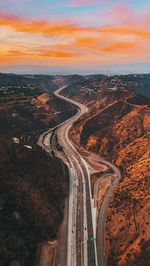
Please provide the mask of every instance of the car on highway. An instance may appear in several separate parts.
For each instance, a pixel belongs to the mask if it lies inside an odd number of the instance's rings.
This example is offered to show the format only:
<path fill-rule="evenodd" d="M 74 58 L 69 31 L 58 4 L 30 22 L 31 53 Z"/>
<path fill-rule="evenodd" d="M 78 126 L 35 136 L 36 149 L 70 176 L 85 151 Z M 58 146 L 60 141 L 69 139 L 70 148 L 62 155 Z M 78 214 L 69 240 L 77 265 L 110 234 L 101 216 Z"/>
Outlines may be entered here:
<path fill-rule="evenodd" d="M 95 241 L 96 239 L 96 237 L 91 237 L 90 239 L 91 241 Z"/>

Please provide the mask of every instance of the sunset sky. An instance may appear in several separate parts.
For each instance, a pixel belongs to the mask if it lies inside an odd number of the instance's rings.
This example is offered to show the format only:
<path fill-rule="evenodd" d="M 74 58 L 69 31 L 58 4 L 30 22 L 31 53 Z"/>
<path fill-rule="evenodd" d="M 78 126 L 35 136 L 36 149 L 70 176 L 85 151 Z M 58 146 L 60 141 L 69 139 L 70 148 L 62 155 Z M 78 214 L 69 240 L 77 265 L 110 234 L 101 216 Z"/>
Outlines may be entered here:
<path fill-rule="evenodd" d="M 104 71 L 113 72 L 150 72 L 150 0 L 75 0 L 5 0 L 0 2 L 0 63 L 0 71 L 24 73 L 30 72 L 47 73 L 91 73 Z"/>

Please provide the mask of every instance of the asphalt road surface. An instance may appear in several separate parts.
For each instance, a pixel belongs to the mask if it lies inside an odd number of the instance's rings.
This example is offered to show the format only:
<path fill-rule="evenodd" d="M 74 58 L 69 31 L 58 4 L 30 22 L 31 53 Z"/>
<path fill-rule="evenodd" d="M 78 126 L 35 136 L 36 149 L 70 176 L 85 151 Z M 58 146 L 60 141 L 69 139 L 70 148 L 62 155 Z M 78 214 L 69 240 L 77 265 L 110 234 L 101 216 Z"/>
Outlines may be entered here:
<path fill-rule="evenodd" d="M 68 235 L 67 260 L 65 264 L 59 258 L 57 265 L 62 266 L 106 266 L 104 243 L 104 235 L 108 204 L 109 204 L 109 199 L 118 183 L 121 178 L 121 175 L 118 169 L 112 164 L 102 159 L 101 163 L 108 166 L 113 170 L 116 177 L 105 196 L 102 205 L 99 216 L 98 228 L 94 228 L 96 227 L 94 212 L 94 202 L 92 198 L 90 179 L 90 171 L 87 163 L 75 148 L 69 137 L 69 130 L 73 123 L 79 119 L 83 115 L 88 112 L 88 108 L 80 103 L 74 101 L 60 94 L 65 87 L 62 87 L 54 92 L 56 96 L 77 106 L 78 111 L 75 115 L 59 125 L 55 128 L 49 130 L 41 135 L 39 139 L 38 144 L 48 152 L 54 151 L 57 157 L 60 157 L 68 165 L 70 179 L 69 198 L 68 221 Z M 62 148 L 65 155 L 64 157 L 57 149 L 55 143 L 56 136 L 57 137 L 57 141 Z M 48 145 L 48 138 L 51 139 L 51 145 Z M 97 233 L 97 239 L 96 236 L 96 231 Z"/>
<path fill-rule="evenodd" d="M 97 253 L 96 244 L 93 226 L 94 226 L 92 210 L 92 201 L 90 181 L 90 174 L 87 165 L 84 160 L 74 147 L 68 135 L 69 130 L 73 123 L 79 119 L 82 115 L 88 112 L 88 108 L 85 106 L 59 94 L 65 88 L 61 88 L 55 92 L 55 95 L 77 106 L 78 108 L 78 113 L 74 116 L 65 122 L 58 128 L 57 133 L 58 142 L 62 146 L 65 153 L 69 159 L 71 172 L 73 183 L 70 189 L 72 199 L 70 202 L 69 217 L 70 215 L 70 226 L 68 226 L 68 262 L 68 266 L 73 265 L 78 265 L 76 266 L 85 265 L 94 266 L 98 265 L 97 262 Z"/>

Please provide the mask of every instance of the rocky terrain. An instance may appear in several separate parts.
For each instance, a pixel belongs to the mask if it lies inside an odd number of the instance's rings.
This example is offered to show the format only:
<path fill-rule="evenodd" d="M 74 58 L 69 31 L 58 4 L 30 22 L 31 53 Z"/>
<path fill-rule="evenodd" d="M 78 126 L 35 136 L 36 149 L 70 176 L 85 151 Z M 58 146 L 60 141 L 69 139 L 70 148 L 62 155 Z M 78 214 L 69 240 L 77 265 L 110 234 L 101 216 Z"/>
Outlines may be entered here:
<path fill-rule="evenodd" d="M 149 195 L 150 195 L 150 133 L 150 102 L 148 98 L 138 96 L 126 89 L 125 90 L 105 91 L 98 92 L 96 99 L 87 103 L 90 111 L 88 115 L 84 116 L 80 121 L 76 122 L 71 132 L 72 137 L 77 145 L 81 145 L 86 150 L 91 151 L 112 162 L 119 168 L 122 174 L 122 179 L 111 200 L 108 213 L 106 233 L 106 243 L 107 249 L 108 265 L 117 266 L 127 266 L 131 265 L 148 266 L 150 259 L 150 231 L 149 227 L 150 215 Z M 80 97 L 76 92 L 75 98 Z M 82 101 L 83 96 L 80 96 Z"/>

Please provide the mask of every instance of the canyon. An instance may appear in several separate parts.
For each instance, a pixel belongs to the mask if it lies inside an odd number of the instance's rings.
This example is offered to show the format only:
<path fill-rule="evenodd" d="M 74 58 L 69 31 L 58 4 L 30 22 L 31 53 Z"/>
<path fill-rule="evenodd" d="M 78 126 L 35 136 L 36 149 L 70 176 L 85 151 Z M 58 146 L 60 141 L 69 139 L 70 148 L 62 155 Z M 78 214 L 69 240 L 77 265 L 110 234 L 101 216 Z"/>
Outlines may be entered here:
<path fill-rule="evenodd" d="M 150 217 L 149 195 L 150 179 L 150 120 L 149 75 L 107 77 L 103 75 L 83 76 L 37 76 L 27 76 L 5 75 L 1 74 L 0 120 L 1 124 L 0 134 L 1 158 L 1 192 L 0 205 L 1 209 L 0 256 L 5 265 L 15 260 L 31 265 L 35 264 L 37 248 L 44 241 L 57 239 L 62 222 L 65 202 L 68 197 L 68 172 L 62 161 L 55 158 L 51 158 L 37 147 L 37 141 L 41 133 L 61 123 L 76 113 L 76 108 L 70 103 L 56 97 L 53 93 L 56 88 L 63 85 L 67 86 L 62 94 L 87 106 L 89 111 L 74 123 L 69 133 L 69 137 L 79 152 L 91 162 L 97 170 L 91 176 L 92 193 L 98 180 L 97 190 L 101 201 L 114 178 L 113 174 L 107 178 L 110 169 L 102 169 L 99 162 L 102 158 L 112 163 L 120 170 L 122 177 L 110 200 L 107 215 L 105 238 L 105 247 L 108 266 L 149 266 L 150 237 L 149 223 Z M 101 202 L 97 205 L 99 211 Z M 15 238 L 16 244 L 12 245 Z M 40 212 L 41 218 L 37 217 Z M 6 233 L 7 228 L 10 236 Z M 32 163 L 32 170 L 29 164 Z M 23 205 L 23 198 L 26 200 Z M 42 225 L 44 219 L 44 228 Z M 47 189 L 47 185 L 51 192 Z M 37 238 L 37 230 L 39 233 Z"/>
<path fill-rule="evenodd" d="M 105 243 L 107 256 L 107 261 L 108 265 L 117 266 L 137 265 L 148 266 L 149 260 L 150 239 L 149 238 L 150 232 L 149 228 L 150 212 L 149 204 L 150 170 L 150 111 L 149 100 L 133 93 L 126 89 L 106 92 L 103 91 L 98 93 L 95 99 L 86 103 L 89 108 L 89 113 L 76 122 L 72 128 L 70 134 L 76 146 L 81 146 L 84 151 L 95 153 L 99 156 L 108 160 L 115 164 L 121 170 L 122 178 L 110 201 L 107 218 Z M 76 92 L 73 98 L 80 100 L 80 93 Z M 85 98 L 83 94 L 80 101 L 82 102 Z"/>

